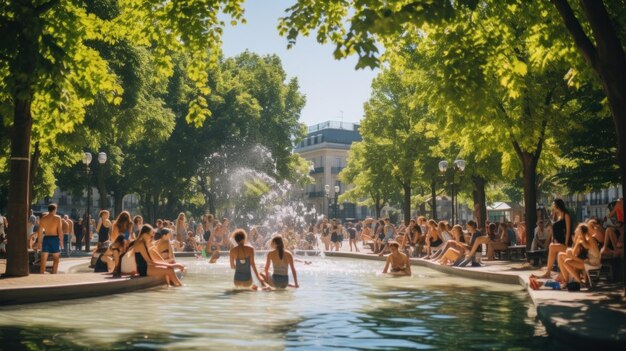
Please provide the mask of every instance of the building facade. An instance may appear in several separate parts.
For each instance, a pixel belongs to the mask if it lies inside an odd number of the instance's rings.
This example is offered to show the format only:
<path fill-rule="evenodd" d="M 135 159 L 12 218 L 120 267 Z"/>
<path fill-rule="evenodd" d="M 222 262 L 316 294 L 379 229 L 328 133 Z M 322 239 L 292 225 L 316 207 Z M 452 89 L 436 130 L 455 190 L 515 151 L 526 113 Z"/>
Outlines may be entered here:
<path fill-rule="evenodd" d="M 329 121 L 308 127 L 308 132 L 306 137 L 294 150 L 311 164 L 310 176 L 314 178 L 314 183 L 308 185 L 303 194 L 309 207 L 315 209 L 317 214 L 322 214 L 329 217 L 336 217 L 341 219 L 352 218 L 363 218 L 369 214 L 367 206 L 358 206 L 354 203 L 344 202 L 335 205 L 336 194 L 335 186 L 339 187 L 339 194 L 343 193 L 352 186 L 348 184 L 344 184 L 338 179 L 338 175 L 347 163 L 348 152 L 352 143 L 361 141 L 358 124 L 334 121 Z M 328 184 L 329 190 L 328 195 L 325 190 Z"/>

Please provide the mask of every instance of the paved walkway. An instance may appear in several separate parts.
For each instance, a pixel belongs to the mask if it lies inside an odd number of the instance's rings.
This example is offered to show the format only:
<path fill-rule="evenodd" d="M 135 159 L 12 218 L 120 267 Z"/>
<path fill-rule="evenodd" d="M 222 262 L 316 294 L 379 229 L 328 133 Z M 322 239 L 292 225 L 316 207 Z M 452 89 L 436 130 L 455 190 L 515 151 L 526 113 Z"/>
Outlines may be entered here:
<path fill-rule="evenodd" d="M 442 266 L 424 259 L 411 259 L 412 264 L 426 267 L 447 273 L 480 280 L 511 284 L 518 284 L 526 288 L 537 309 L 538 316 L 550 334 L 565 342 L 576 346 L 605 347 L 609 349 L 624 349 L 626 345 L 626 300 L 622 295 L 621 285 L 604 285 L 592 291 L 573 292 L 546 290 L 533 291 L 527 284 L 529 275 L 537 270 L 522 262 L 506 262 L 502 261 L 486 262 L 485 267 L 465 268 Z M 37 302 L 62 299 L 80 298 L 132 291 L 156 286 L 163 283 L 152 278 L 124 278 L 114 279 L 107 275 L 92 273 L 67 273 L 54 275 L 31 274 L 27 277 L 0 279 L 0 305 Z M 359 245 L 360 253 L 350 252 L 347 243 L 343 244 L 339 252 L 329 252 L 327 256 L 338 256 L 382 261 L 386 258 L 371 254 L 370 250 Z M 87 259 L 62 259 L 59 272 L 71 272 L 73 267 L 87 262 Z M 4 260 L 0 260 L 0 272 L 4 272 Z"/>

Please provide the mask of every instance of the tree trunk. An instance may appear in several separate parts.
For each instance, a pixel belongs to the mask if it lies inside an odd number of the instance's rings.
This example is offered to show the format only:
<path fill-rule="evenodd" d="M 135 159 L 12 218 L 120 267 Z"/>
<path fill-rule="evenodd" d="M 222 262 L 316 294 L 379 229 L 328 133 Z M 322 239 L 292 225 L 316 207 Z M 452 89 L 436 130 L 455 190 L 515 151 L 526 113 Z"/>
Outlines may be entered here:
<path fill-rule="evenodd" d="M 34 146 L 34 151 L 30 161 L 29 182 L 29 204 L 32 204 L 34 201 L 34 187 L 36 176 L 38 169 L 39 161 L 41 153 L 39 146 L 39 142 L 36 142 Z"/>
<path fill-rule="evenodd" d="M 215 215 L 216 215 L 216 207 L 215 194 L 211 191 L 208 192 L 208 197 L 209 213 Z"/>
<path fill-rule="evenodd" d="M 403 206 L 404 218 L 404 223 L 407 227 L 409 223 L 411 218 L 411 186 L 406 184 L 404 186 L 403 184 L 404 196 Z"/>
<path fill-rule="evenodd" d="M 479 216 L 477 219 L 479 223 L 477 223 L 479 228 L 482 228 L 484 234 L 486 232 L 485 223 L 487 218 L 486 205 L 485 183 L 485 179 L 479 176 L 472 176 L 472 179 L 474 187 L 474 199 L 475 203 L 479 204 Z"/>
<path fill-rule="evenodd" d="M 118 191 L 114 191 L 113 195 L 114 199 L 114 209 L 115 217 L 119 216 L 119 215 L 123 210 L 123 199 L 124 195 L 122 192 Z"/>
<path fill-rule="evenodd" d="M 419 205 L 419 215 L 425 215 L 426 211 L 426 202 L 422 201 Z M 422 187 L 420 187 L 420 195 L 423 199 L 424 193 L 424 188 Z"/>
<path fill-rule="evenodd" d="M 109 210 L 110 206 L 110 205 L 108 196 L 106 188 L 106 184 L 103 173 L 103 165 L 99 165 L 98 170 L 97 183 L 97 187 L 99 195 L 99 208 L 100 210 L 105 209 Z"/>
<path fill-rule="evenodd" d="M 29 175 L 30 145 L 32 126 L 31 103 L 30 99 L 14 98 L 14 122 L 11 139 L 11 152 L 9 178 L 8 211 L 7 219 L 9 224 L 7 242 L 7 257 L 6 276 L 27 276 L 29 272 L 26 234 L 29 206 Z"/>
<path fill-rule="evenodd" d="M 590 28 L 595 40 L 595 45 L 587 35 L 567 0 L 551 0 L 561 16 L 565 26 L 572 37 L 577 48 L 587 63 L 595 72 L 601 81 L 616 128 L 618 147 L 618 158 L 622 180 L 622 198 L 626 187 L 626 149 L 624 151 L 626 115 L 626 57 L 621 40 L 616 29 L 621 28 L 609 15 L 603 1 L 591 0 L 580 0 L 581 6 L 589 22 Z M 623 260 L 624 295 L 626 296 L 626 260 Z"/>
<path fill-rule="evenodd" d="M 382 204 L 380 200 L 380 198 L 376 198 L 375 201 L 375 210 L 376 220 L 380 218 L 381 216 Z"/>
<path fill-rule="evenodd" d="M 534 236 L 534 230 L 537 222 L 536 213 L 537 192 L 536 181 L 537 173 L 536 175 L 536 170 L 538 159 L 529 153 L 523 152 L 522 162 L 523 168 L 523 175 L 524 199 L 526 230 L 526 249 L 529 250 Z"/>
<path fill-rule="evenodd" d="M 436 220 L 437 220 L 437 203 L 436 196 L 437 198 L 436 189 L 436 181 L 432 179 L 431 186 L 431 203 L 432 201 L 431 208 L 431 219 Z"/>

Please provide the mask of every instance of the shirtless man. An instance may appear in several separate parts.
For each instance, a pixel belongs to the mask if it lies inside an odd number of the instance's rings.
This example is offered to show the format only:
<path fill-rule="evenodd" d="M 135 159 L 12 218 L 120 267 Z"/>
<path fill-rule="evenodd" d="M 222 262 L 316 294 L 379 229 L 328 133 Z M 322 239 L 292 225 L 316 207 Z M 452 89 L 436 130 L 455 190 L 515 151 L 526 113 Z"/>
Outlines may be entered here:
<path fill-rule="evenodd" d="M 63 236 L 62 227 L 62 220 L 60 216 L 56 214 L 57 208 L 57 204 L 51 204 L 47 207 L 49 212 L 40 219 L 39 227 L 37 232 L 38 236 L 38 241 L 37 248 L 41 250 L 41 254 L 40 273 L 43 274 L 45 273 L 46 264 L 49 254 L 52 254 L 54 259 L 52 273 L 56 275 L 58 267 L 60 250 L 63 249 L 63 245 L 62 240 Z M 43 235 L 44 230 L 46 234 Z"/>
<path fill-rule="evenodd" d="M 71 238 L 74 233 L 74 224 L 72 220 L 70 219 L 68 215 L 64 215 L 62 221 L 62 230 L 64 235 L 63 239 L 63 243 L 65 248 L 67 251 L 67 255 L 69 256 L 71 248 Z"/>
<path fill-rule="evenodd" d="M 388 242 L 388 245 L 391 252 L 387 257 L 386 263 L 382 274 L 401 275 L 411 275 L 411 267 L 409 259 L 407 255 L 399 251 L 399 243 L 393 240 Z M 388 270 L 391 265 L 391 271 Z"/>

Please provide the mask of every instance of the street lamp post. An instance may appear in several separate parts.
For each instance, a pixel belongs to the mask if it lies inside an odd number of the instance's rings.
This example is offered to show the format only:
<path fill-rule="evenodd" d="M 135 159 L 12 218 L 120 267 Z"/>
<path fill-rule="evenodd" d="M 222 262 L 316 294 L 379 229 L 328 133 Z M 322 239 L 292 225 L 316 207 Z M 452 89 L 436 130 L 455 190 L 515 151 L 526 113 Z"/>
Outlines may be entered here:
<path fill-rule="evenodd" d="M 89 166 L 93 159 L 92 154 L 88 152 L 85 152 L 82 161 L 85 165 L 86 169 L 85 169 L 87 181 L 87 199 L 86 210 L 83 221 L 84 225 L 85 249 L 86 253 L 90 251 L 90 246 L 91 228 L 90 224 L 91 202 L 91 195 L 92 191 L 91 182 L 91 171 Z M 101 166 L 107 161 L 107 154 L 104 152 L 100 152 L 98 155 L 98 161 Z"/>
<path fill-rule="evenodd" d="M 331 202 L 330 193 L 330 185 L 326 184 L 324 187 L 325 196 L 326 200 L 328 206 L 327 207 L 326 216 L 328 219 L 329 215 Z"/>
<path fill-rule="evenodd" d="M 337 218 L 338 216 L 338 198 L 340 190 L 340 186 L 336 185 L 334 187 L 334 218 Z"/>
<path fill-rule="evenodd" d="M 452 224 L 456 224 L 458 217 L 458 213 L 456 195 L 455 190 L 455 176 L 457 172 L 462 175 L 464 170 L 466 166 L 466 161 L 458 159 L 453 162 L 453 166 L 451 169 L 451 179 L 450 183 L 451 189 L 451 204 L 452 212 L 451 217 Z M 448 162 L 444 160 L 439 162 L 438 166 L 442 176 L 446 176 L 448 169 Z"/>

